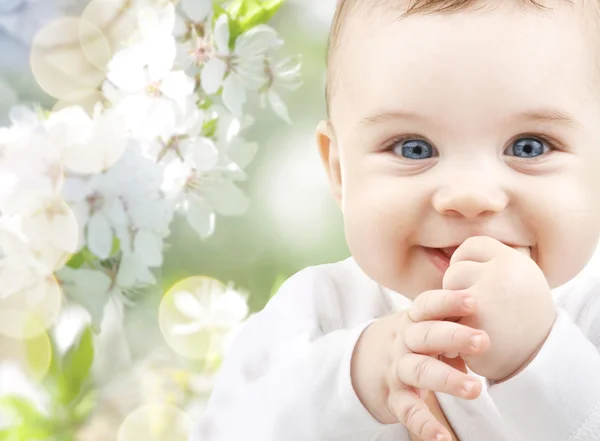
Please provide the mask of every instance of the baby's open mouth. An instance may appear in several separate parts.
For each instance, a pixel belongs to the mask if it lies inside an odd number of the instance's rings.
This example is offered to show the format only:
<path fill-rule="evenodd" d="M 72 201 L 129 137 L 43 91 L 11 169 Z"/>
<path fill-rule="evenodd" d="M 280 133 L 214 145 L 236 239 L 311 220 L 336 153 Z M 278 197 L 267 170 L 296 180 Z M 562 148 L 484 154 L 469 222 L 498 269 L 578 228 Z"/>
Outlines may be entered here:
<path fill-rule="evenodd" d="M 455 247 L 438 248 L 440 251 L 450 259 L 458 247 L 459 246 L 453 246 Z"/>

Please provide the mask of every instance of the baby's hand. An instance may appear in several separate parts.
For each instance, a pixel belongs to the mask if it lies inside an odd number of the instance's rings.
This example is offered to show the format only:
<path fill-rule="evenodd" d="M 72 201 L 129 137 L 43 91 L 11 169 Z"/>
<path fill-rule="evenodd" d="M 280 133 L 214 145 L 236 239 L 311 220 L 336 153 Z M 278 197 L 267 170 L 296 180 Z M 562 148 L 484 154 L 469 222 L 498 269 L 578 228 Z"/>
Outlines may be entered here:
<path fill-rule="evenodd" d="M 444 277 L 443 289 L 460 290 L 472 294 L 477 300 L 478 309 L 476 313 L 460 319 L 459 323 L 485 331 L 491 339 L 491 349 L 482 354 L 474 354 L 463 357 L 468 367 L 475 373 L 493 380 L 502 381 L 520 371 L 535 355 L 548 336 L 556 317 L 556 311 L 549 286 L 542 271 L 529 256 L 529 249 L 514 249 L 490 237 L 479 236 L 467 239 L 454 253 Z"/>
<path fill-rule="evenodd" d="M 419 295 L 410 310 L 402 311 L 377 320 L 363 332 L 355 348 L 352 361 L 352 383 L 359 398 L 372 415 L 382 423 L 390 424 L 400 422 L 416 435 L 425 440 L 440 440 L 435 436 L 442 434 L 449 441 L 450 434 L 431 412 L 423 400 L 429 390 L 450 394 L 467 399 L 477 398 L 481 391 L 481 384 L 474 378 L 437 359 L 438 354 L 451 356 L 481 353 L 489 348 L 489 339 L 486 333 L 445 319 L 463 317 L 475 311 L 475 299 L 463 292 L 439 290 L 425 292 Z M 469 298 L 474 302 L 468 307 L 462 302 Z M 475 347 L 473 338 L 479 339 Z"/>

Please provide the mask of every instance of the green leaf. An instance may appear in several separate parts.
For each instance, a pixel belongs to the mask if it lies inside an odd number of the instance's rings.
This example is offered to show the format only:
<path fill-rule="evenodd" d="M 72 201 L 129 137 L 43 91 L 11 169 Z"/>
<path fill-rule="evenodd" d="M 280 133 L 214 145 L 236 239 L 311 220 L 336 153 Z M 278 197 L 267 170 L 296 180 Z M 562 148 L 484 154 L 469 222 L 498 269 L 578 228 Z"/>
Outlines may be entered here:
<path fill-rule="evenodd" d="M 41 384 L 51 397 L 56 401 L 58 401 L 59 397 L 63 395 L 66 387 L 64 376 L 62 375 L 61 356 L 55 343 L 51 337 L 50 340 L 50 362 L 47 373 L 42 380 Z M 33 351 L 35 347 L 27 345 L 27 351 Z"/>
<path fill-rule="evenodd" d="M 120 249 L 120 241 L 115 235 L 113 238 L 113 245 L 110 254 L 111 257 L 115 255 Z"/>
<path fill-rule="evenodd" d="M 54 439 L 55 435 L 52 424 L 48 423 L 42 424 L 24 424 L 11 428 L 11 436 L 10 440 L 21 441 L 47 440 Z"/>
<path fill-rule="evenodd" d="M 217 128 L 218 122 L 218 118 L 216 118 L 206 122 L 203 124 L 202 135 L 204 137 L 210 138 L 214 136 Z"/>
<path fill-rule="evenodd" d="M 93 390 L 83 395 L 80 401 L 76 404 L 71 413 L 72 419 L 76 424 L 81 424 L 85 422 L 95 408 L 97 404 L 97 392 Z"/>
<path fill-rule="evenodd" d="M 76 342 L 72 345 L 64 356 L 62 364 L 66 387 L 65 393 L 61 398 L 61 403 L 67 405 L 73 403 L 82 393 L 83 388 L 89 380 L 90 372 L 94 357 L 93 338 L 91 327 L 86 327 L 80 335 Z"/>
<path fill-rule="evenodd" d="M 12 395 L 0 397 L 0 408 L 4 409 L 18 420 L 16 424 L 7 429 L 0 432 L 0 441 L 19 441 L 42 440 L 47 439 L 53 435 L 53 421 L 41 413 L 32 401 L 20 396 Z"/>
<path fill-rule="evenodd" d="M 34 423 L 41 420 L 45 419 L 33 402 L 23 397 L 15 395 L 8 395 L 6 396 L 0 397 L 0 407 L 6 410 L 22 422 Z"/>
<path fill-rule="evenodd" d="M 265 1 L 253 0 L 244 0 L 244 6 L 240 12 L 238 20 L 242 32 L 245 32 L 258 25 L 268 23 L 283 4 L 284 0 L 269 0 Z"/>
<path fill-rule="evenodd" d="M 245 0 L 233 0 L 227 7 L 227 12 L 230 17 L 231 18 L 235 20 L 239 16 L 241 8 L 243 8 L 243 6 L 245 2 Z"/>
<path fill-rule="evenodd" d="M 76 254 L 72 256 L 66 265 L 74 269 L 78 269 L 82 267 L 86 262 L 91 264 L 99 260 L 87 247 L 85 247 Z M 113 248 L 111 252 L 111 257 L 115 252 L 115 239 L 117 242 L 117 247 L 119 242 L 117 238 L 113 238 Z"/>
<path fill-rule="evenodd" d="M 7 427 L 9 428 L 0 429 L 0 441 L 18 441 L 18 439 L 14 436 L 14 432 L 15 428 L 13 427 Z"/>
<path fill-rule="evenodd" d="M 85 260 L 81 252 L 77 252 L 79 253 L 74 254 L 66 264 L 68 266 L 72 268 L 77 269 L 81 267 L 85 262 Z"/>

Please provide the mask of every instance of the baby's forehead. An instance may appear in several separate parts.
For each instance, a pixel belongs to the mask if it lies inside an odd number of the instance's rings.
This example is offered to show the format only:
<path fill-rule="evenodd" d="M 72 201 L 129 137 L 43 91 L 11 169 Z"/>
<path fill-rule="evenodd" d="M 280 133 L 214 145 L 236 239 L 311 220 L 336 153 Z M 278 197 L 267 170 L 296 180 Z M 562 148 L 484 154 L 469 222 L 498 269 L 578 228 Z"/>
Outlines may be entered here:
<path fill-rule="evenodd" d="M 464 114 L 482 112 L 492 115 L 508 115 L 537 105 L 545 107 L 549 99 L 570 108 L 578 101 L 589 100 L 591 87 L 598 88 L 596 51 L 582 25 L 580 14 L 565 2 L 549 14 L 542 10 L 525 11 L 521 8 L 498 7 L 491 11 L 475 11 L 463 14 L 428 14 L 405 17 L 400 20 L 390 20 L 389 16 L 375 13 L 350 19 L 330 81 L 330 111 L 352 115 L 352 121 L 366 109 L 404 105 L 412 110 L 422 110 L 434 118 L 443 115 L 445 119 L 459 122 L 458 118 L 451 119 L 459 106 L 465 107 Z"/>
<path fill-rule="evenodd" d="M 433 78 L 429 71 L 454 65 L 469 69 L 469 65 L 459 63 L 462 57 L 469 56 L 488 59 L 499 69 L 510 70 L 511 66 L 501 65 L 503 55 L 509 63 L 511 47 L 525 47 L 521 42 L 529 41 L 529 53 L 522 53 L 522 58 L 512 57 L 515 62 L 531 65 L 538 64 L 536 75 L 544 77 L 561 67 L 554 65 L 560 60 L 551 53 L 570 53 L 569 59 L 589 57 L 591 39 L 588 29 L 593 28 L 593 44 L 598 43 L 598 20 L 590 27 L 589 15 L 581 14 L 582 8 L 567 0 L 556 0 L 552 8 L 544 9 L 532 6 L 515 8 L 510 6 L 532 2 L 525 0 L 504 2 L 506 6 L 489 8 L 490 2 L 444 1 L 446 5 L 462 3 L 475 9 L 462 13 L 443 12 L 427 14 L 404 14 L 411 5 L 432 7 L 441 1 L 411 2 L 407 1 L 367 0 L 361 3 L 354 0 L 345 0 L 349 9 L 342 10 L 332 30 L 328 63 L 327 94 L 329 115 L 340 88 L 344 88 L 344 94 L 349 95 L 368 87 L 370 82 L 383 79 L 386 71 L 395 71 L 396 77 L 387 79 L 388 83 L 403 82 L 414 77 L 414 70 L 421 70 L 426 78 Z M 414 55 L 417 47 L 422 51 L 429 51 L 430 56 L 419 57 L 414 66 L 405 65 L 403 71 L 398 67 L 402 59 Z M 585 68 L 597 87 L 598 59 L 593 55 L 594 69 L 589 63 Z M 446 79 L 439 77 L 436 81 L 443 83 Z M 435 89 L 439 84 L 431 83 L 431 89 Z M 348 77 L 354 77 L 350 87 Z M 518 29 L 525 24 L 529 29 Z M 531 42 L 539 41 L 539 47 Z M 571 34 L 562 39 L 564 33 Z"/>

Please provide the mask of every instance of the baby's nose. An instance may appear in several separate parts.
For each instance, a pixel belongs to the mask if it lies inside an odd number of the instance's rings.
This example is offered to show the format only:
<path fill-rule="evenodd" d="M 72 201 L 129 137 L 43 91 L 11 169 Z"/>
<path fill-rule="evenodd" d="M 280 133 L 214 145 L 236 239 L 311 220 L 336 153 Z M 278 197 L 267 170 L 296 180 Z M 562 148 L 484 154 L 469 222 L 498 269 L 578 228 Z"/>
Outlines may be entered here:
<path fill-rule="evenodd" d="M 475 218 L 482 215 L 487 215 L 500 212 L 508 205 L 508 198 L 505 192 L 500 188 L 491 184 L 490 182 L 470 182 L 466 180 L 461 181 L 442 185 L 433 197 L 433 205 L 436 211 L 443 215 L 460 216 L 467 218 Z"/>

